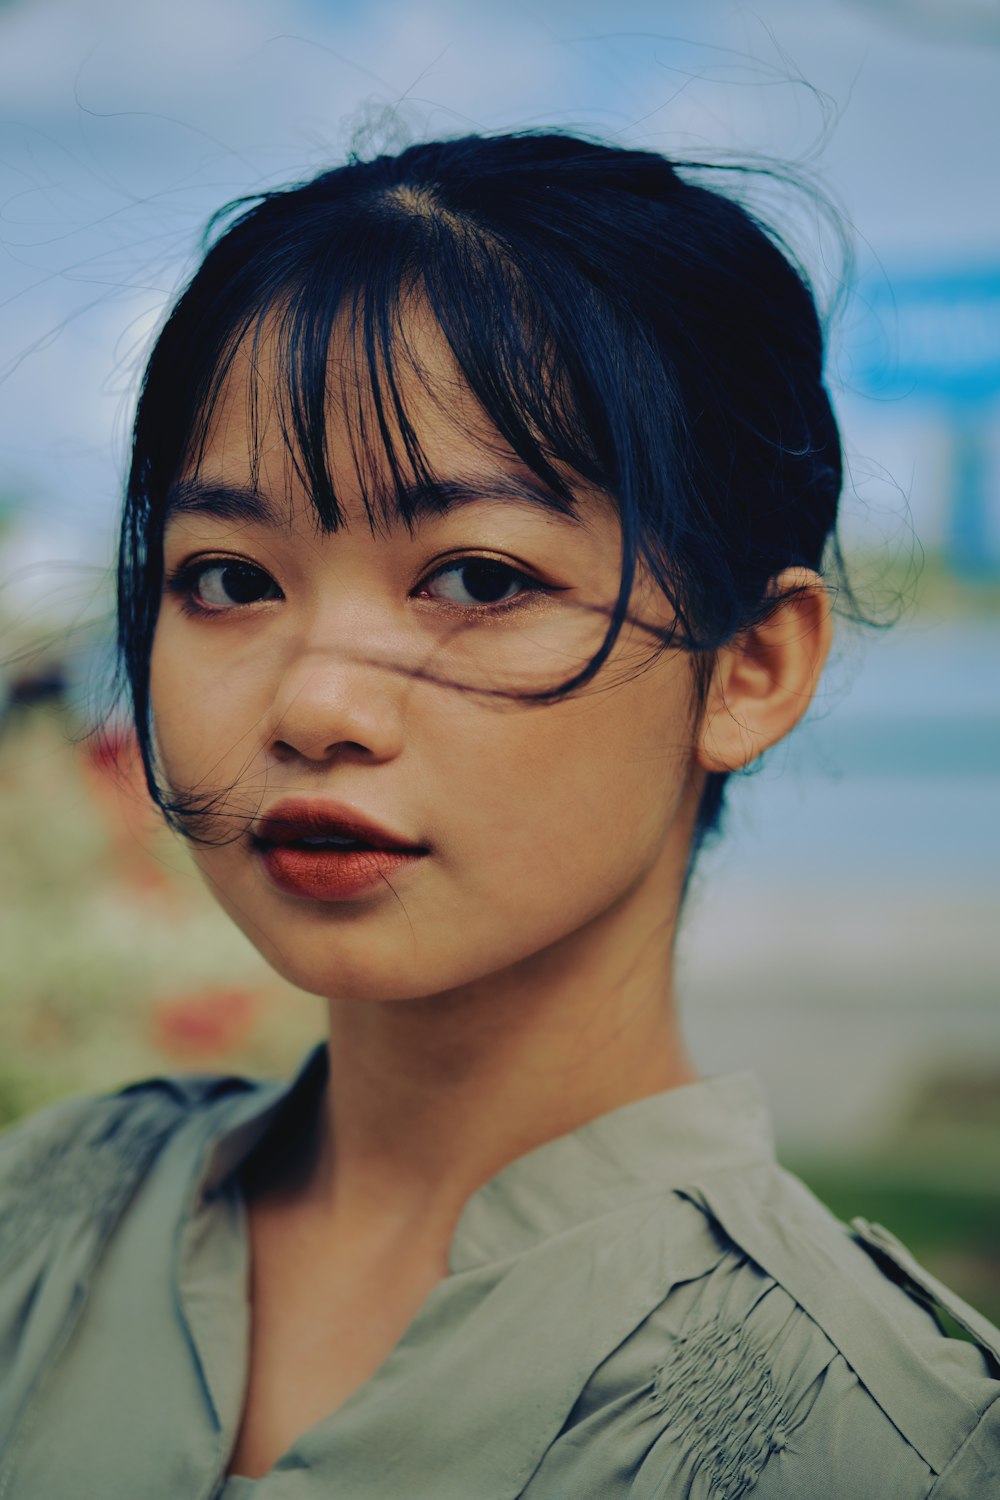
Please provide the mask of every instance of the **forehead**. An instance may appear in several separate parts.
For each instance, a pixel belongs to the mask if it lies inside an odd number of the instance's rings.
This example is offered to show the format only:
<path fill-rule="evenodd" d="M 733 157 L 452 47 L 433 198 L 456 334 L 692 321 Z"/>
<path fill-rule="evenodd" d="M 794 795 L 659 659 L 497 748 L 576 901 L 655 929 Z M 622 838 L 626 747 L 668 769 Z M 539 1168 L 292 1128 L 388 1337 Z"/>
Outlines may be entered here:
<path fill-rule="evenodd" d="M 443 513 L 469 497 L 514 501 L 580 522 L 578 501 L 586 493 L 588 509 L 616 510 L 608 497 L 563 468 L 555 487 L 543 480 L 502 437 L 467 382 L 443 332 L 423 299 L 415 296 L 403 303 L 388 351 L 368 347 L 357 310 L 343 309 L 335 320 L 318 370 L 309 371 L 280 311 L 269 312 L 239 338 L 227 353 L 195 447 L 167 496 L 167 517 L 181 511 L 234 512 L 225 492 L 257 496 L 262 519 L 273 520 L 280 509 L 286 520 L 310 503 L 321 527 L 333 530 L 360 506 L 373 527 L 417 520 L 428 512 Z M 238 508 L 243 519 L 254 519 L 243 502 Z"/>
<path fill-rule="evenodd" d="M 223 412 L 235 416 L 249 401 L 267 404 L 314 386 L 319 375 L 330 421 L 350 420 L 359 408 L 374 415 L 380 400 L 389 412 L 393 404 L 393 387 L 397 387 L 407 406 L 432 425 L 459 403 L 464 423 L 478 423 L 484 435 L 491 424 L 473 396 L 441 328 L 423 299 L 414 294 L 390 312 L 388 331 L 379 327 L 377 343 L 364 324 L 364 303 L 346 303 L 337 311 L 327 332 L 320 326 L 301 327 L 294 318 L 294 308 L 279 306 L 266 310 L 231 342 L 219 364 L 224 373 L 213 404 L 212 425 Z"/>

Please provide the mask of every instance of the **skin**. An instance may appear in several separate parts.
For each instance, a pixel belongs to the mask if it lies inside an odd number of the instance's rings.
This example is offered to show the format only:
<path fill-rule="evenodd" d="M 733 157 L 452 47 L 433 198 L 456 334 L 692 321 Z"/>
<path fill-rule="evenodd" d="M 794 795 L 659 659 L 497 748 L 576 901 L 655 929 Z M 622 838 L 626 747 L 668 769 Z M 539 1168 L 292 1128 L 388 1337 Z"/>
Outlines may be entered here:
<path fill-rule="evenodd" d="M 454 687 L 455 682 L 524 692 L 557 683 L 584 664 L 600 640 L 619 580 L 620 532 L 609 500 L 579 487 L 581 521 L 487 495 L 418 527 L 371 534 L 337 402 L 329 417 L 334 484 L 350 523 L 332 535 L 319 534 L 272 405 L 265 402 L 256 441 L 256 485 L 276 512 L 266 524 L 182 513 L 167 526 L 166 574 L 196 559 L 243 559 L 268 573 L 281 596 L 194 616 L 175 591 L 165 591 L 154 643 L 151 684 L 158 755 L 171 787 L 228 792 L 224 826 L 236 830 L 286 796 L 334 797 L 432 852 L 364 898 L 328 904 L 282 894 L 269 883 L 245 836 L 194 849 L 201 871 L 224 908 L 281 974 L 329 1002 L 331 1083 L 313 1135 L 293 1161 L 261 1162 L 246 1177 L 253 1262 L 253 1341 L 246 1407 L 230 1470 L 263 1474 L 302 1429 L 345 1400 L 384 1360 L 447 1265 L 448 1243 L 467 1197 L 517 1155 L 624 1103 L 696 1080 L 677 1023 L 670 959 L 686 860 L 706 770 L 738 768 L 787 733 L 806 710 L 830 643 L 830 605 L 819 578 L 797 569 L 779 579 L 804 591 L 719 655 L 704 710 L 696 709 L 690 659 L 679 651 L 652 652 L 649 631 L 629 625 L 596 681 L 571 699 L 540 708 Z M 433 471 L 477 494 L 522 472 L 459 381 L 439 334 L 415 312 L 410 336 L 422 373 L 403 382 L 408 409 Z M 198 469 L 187 480 L 248 488 L 254 477 L 247 412 L 252 362 L 240 352 L 215 412 Z M 560 590 L 529 595 L 503 615 L 477 610 L 443 563 L 468 554 L 492 557 Z M 631 601 L 634 616 L 657 627 L 670 624 L 666 602 L 641 576 Z M 267 344 L 257 357 L 258 397 L 275 384 Z"/>

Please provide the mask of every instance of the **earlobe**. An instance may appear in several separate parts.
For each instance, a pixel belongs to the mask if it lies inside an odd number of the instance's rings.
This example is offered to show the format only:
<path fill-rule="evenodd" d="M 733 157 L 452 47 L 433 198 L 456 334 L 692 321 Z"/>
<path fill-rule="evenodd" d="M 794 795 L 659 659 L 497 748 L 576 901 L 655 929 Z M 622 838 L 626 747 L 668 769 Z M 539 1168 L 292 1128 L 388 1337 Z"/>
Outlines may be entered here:
<path fill-rule="evenodd" d="M 697 748 L 697 761 L 705 770 L 737 771 L 782 739 L 801 720 L 812 699 L 832 640 L 832 613 L 828 592 L 820 576 L 811 570 L 799 567 L 787 569 L 773 579 L 770 591 L 778 601 L 768 616 L 720 650 L 702 715 Z"/>

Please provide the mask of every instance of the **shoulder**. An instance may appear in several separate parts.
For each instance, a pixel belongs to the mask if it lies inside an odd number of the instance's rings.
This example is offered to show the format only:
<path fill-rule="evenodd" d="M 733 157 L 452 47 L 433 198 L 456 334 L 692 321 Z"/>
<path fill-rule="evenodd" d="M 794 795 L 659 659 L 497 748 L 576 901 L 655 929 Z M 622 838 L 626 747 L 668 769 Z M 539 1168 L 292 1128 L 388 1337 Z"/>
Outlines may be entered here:
<path fill-rule="evenodd" d="M 4 1449 L 41 1377 L 71 1335 L 110 1237 L 135 1196 L 174 1142 L 183 1159 L 194 1158 L 230 1095 L 254 1086 L 243 1080 L 214 1077 L 151 1078 L 113 1093 L 70 1099 L 45 1108 L 0 1133 L 0 1451 Z"/>
<path fill-rule="evenodd" d="M 55 1227 L 81 1220 L 98 1229 L 111 1227 L 139 1181 L 170 1138 L 187 1121 L 197 1116 L 207 1117 L 220 1102 L 255 1085 L 237 1077 L 184 1075 L 150 1078 L 113 1092 L 59 1101 L 8 1127 L 0 1135 L 0 1267 L 11 1264 Z"/>
<path fill-rule="evenodd" d="M 719 1493 L 773 1500 L 808 1494 L 847 1500 L 885 1494 L 904 1500 L 963 1500 L 1000 1491 L 1000 1331 L 924 1270 L 888 1231 L 859 1219 L 848 1227 L 833 1217 L 797 1179 L 773 1165 L 708 1175 L 682 1193 L 706 1214 L 728 1250 L 710 1274 L 665 1303 L 660 1318 L 665 1338 L 654 1391 L 664 1410 L 687 1423 Z M 660 1500 L 665 1469 L 650 1456 L 635 1500 Z M 943 1310 L 963 1328 L 967 1338 L 949 1338 L 935 1314 Z"/>

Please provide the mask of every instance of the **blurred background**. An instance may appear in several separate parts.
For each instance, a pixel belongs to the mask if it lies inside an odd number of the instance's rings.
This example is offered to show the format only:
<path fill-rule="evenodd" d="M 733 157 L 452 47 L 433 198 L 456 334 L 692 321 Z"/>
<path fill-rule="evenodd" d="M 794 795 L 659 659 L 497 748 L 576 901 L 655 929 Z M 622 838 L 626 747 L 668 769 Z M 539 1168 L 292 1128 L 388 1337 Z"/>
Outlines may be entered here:
<path fill-rule="evenodd" d="M 802 256 L 831 315 L 829 375 L 850 458 L 842 533 L 863 608 L 892 629 L 842 628 L 829 676 L 807 723 L 754 774 L 732 784 L 728 833 L 701 862 L 680 947 L 681 994 L 695 1055 L 704 1073 L 754 1067 L 771 1096 L 783 1155 L 839 1213 L 883 1220 L 956 1289 L 1000 1319 L 1000 212 L 1000 7 L 995 0 L 763 0 L 753 6 L 664 0 L 357 3 L 311 0 L 0 0 L 0 1124 L 63 1094 L 115 1086 L 150 1073 L 201 1068 L 285 1074 L 322 1030 L 321 1004 L 279 982 L 207 899 L 179 847 L 147 812 L 124 737 L 116 753 L 88 738 L 107 678 L 113 535 L 138 369 L 160 317 L 194 261 L 205 218 L 225 200 L 303 175 L 358 149 L 443 133 L 558 124 L 696 159 L 777 158 L 832 198 L 854 243 L 851 263 L 815 200 L 770 186 L 759 200 Z"/>

